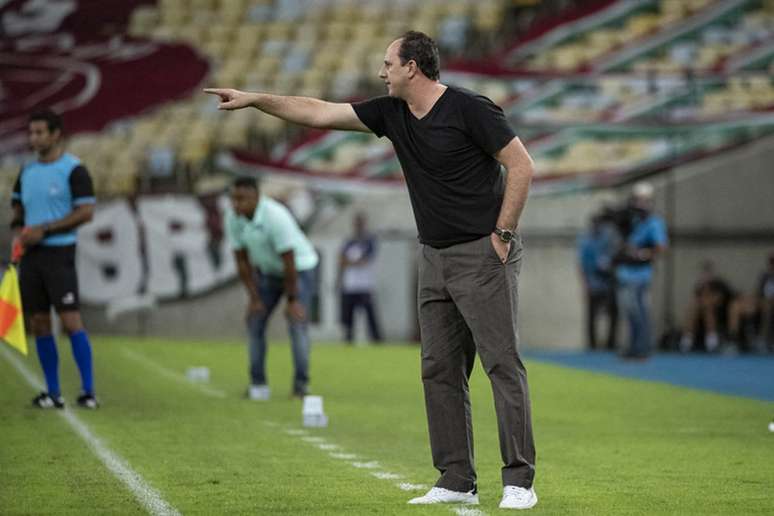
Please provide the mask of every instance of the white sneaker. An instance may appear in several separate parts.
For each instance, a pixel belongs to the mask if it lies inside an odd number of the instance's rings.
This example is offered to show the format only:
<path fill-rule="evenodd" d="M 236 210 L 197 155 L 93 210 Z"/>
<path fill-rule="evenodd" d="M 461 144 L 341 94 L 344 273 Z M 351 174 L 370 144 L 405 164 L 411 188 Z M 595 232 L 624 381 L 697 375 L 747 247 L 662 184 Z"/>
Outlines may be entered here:
<path fill-rule="evenodd" d="M 270 399 L 271 392 L 268 385 L 250 385 L 248 392 L 248 399 L 255 401 L 266 401 Z"/>
<path fill-rule="evenodd" d="M 475 489 L 468 492 L 462 492 L 452 491 L 444 488 L 436 487 L 432 487 L 425 495 L 409 500 L 407 504 L 429 504 L 452 503 L 457 503 L 475 505 L 479 505 L 479 499 Z"/>
<path fill-rule="evenodd" d="M 499 508 L 506 509 L 529 509 L 533 507 L 537 504 L 538 499 L 533 487 L 529 489 L 516 486 L 505 486 L 503 490 L 503 497 L 499 506 Z"/>

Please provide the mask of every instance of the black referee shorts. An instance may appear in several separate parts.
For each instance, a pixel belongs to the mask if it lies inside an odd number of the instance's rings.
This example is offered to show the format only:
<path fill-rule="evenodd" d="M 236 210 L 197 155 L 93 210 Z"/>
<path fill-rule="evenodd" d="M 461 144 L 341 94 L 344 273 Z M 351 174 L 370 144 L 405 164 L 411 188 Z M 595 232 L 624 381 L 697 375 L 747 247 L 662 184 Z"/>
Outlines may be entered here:
<path fill-rule="evenodd" d="M 23 309 L 25 313 L 48 313 L 52 304 L 57 312 L 79 310 L 79 303 L 78 284 L 75 263 L 75 245 L 65 246 L 51 246 L 37 245 L 25 251 L 19 266 L 19 278 Z"/>

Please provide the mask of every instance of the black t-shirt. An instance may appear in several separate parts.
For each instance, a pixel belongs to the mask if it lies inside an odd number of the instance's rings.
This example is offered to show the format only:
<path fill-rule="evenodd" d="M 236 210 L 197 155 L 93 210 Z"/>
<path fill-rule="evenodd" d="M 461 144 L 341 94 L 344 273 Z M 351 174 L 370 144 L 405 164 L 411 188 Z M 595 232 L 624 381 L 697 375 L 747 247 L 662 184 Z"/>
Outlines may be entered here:
<path fill-rule="evenodd" d="M 493 156 L 509 143 L 515 136 L 500 108 L 487 98 L 467 90 L 449 86 L 429 112 L 420 120 L 411 113 L 406 102 L 395 97 L 383 96 L 352 105 L 361 121 L 379 137 L 386 136 L 392 141 L 405 175 L 421 242 L 439 248 L 473 240 L 489 234 L 494 230 L 503 200 L 504 184 L 500 164 Z"/>

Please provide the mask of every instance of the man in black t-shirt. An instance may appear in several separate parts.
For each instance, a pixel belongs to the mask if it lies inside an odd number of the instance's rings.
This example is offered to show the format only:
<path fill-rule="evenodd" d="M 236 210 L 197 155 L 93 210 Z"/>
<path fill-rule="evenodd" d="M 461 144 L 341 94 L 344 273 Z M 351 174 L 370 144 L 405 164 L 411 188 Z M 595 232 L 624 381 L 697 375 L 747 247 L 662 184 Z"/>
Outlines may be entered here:
<path fill-rule="evenodd" d="M 291 122 L 318 128 L 363 131 L 390 138 L 404 171 L 419 233 L 420 244 L 418 301 L 422 348 L 422 373 L 433 463 L 442 475 L 428 494 L 411 500 L 412 504 L 447 503 L 478 503 L 468 382 L 477 351 L 492 384 L 498 421 L 504 490 L 500 508 L 529 509 L 538 502 L 533 487 L 535 456 L 526 372 L 518 353 L 517 318 L 517 288 L 522 252 L 521 239 L 516 231 L 534 169 L 530 156 L 507 123 L 502 109 L 486 98 L 469 91 L 439 83 L 439 53 L 433 40 L 421 33 L 410 31 L 388 46 L 379 76 L 385 81 L 389 95 L 354 104 L 324 102 L 317 99 L 242 92 L 229 89 L 206 89 L 221 98 L 220 109 L 232 110 L 251 106 Z"/>

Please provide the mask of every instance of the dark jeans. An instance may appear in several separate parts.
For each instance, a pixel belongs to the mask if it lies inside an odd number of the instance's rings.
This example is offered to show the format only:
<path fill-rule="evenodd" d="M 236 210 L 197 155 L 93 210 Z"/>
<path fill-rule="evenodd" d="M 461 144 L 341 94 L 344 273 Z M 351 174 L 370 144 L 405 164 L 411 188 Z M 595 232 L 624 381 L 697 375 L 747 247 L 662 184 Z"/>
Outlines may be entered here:
<path fill-rule="evenodd" d="M 518 353 L 517 314 L 518 295 L 517 291 L 522 252 L 521 239 L 517 238 L 513 241 L 507 263 L 503 265 L 487 236 L 477 240 L 440 249 L 424 245 L 420 247 L 419 258 L 418 299 L 421 340 L 422 373 L 433 463 L 441 475 L 435 486 L 457 491 L 468 491 L 476 485 L 471 412 L 468 383 L 477 352 L 491 383 L 497 417 L 501 456 L 503 461 L 502 478 L 504 484 L 528 488 L 532 486 L 535 471 L 535 452 L 531 423 L 531 412 L 526 371 Z"/>
<path fill-rule="evenodd" d="M 587 329 L 588 347 L 593 350 L 603 347 L 598 343 L 597 334 L 597 320 L 604 311 L 608 316 L 608 325 L 605 343 L 605 349 L 610 350 L 616 350 L 616 335 L 618 315 L 618 307 L 615 288 L 611 288 L 600 291 L 589 291 L 587 298 Z"/>
<path fill-rule="evenodd" d="M 252 316 L 248 321 L 249 341 L 248 345 L 250 365 L 250 376 L 252 385 L 262 385 L 268 383 L 265 371 L 265 360 L 267 349 L 267 345 L 265 333 L 269 318 L 276 307 L 284 291 L 284 279 L 280 277 L 260 274 L 258 281 L 258 290 L 266 309 L 263 313 Z M 294 366 L 293 392 L 305 394 L 309 380 L 309 364 L 310 342 L 308 334 L 308 321 L 296 321 L 288 319 L 288 323 Z M 297 285 L 298 299 L 305 309 L 308 319 L 312 298 L 315 292 L 316 284 L 315 278 L 316 270 L 298 271 Z"/>
<path fill-rule="evenodd" d="M 369 334 L 372 341 L 380 342 L 382 339 L 380 328 L 376 315 L 371 293 L 369 292 L 356 292 L 351 293 L 342 293 L 341 298 L 341 320 L 345 330 L 345 338 L 350 344 L 353 340 L 354 313 L 356 309 L 363 309 L 366 313 L 368 322 Z"/>
<path fill-rule="evenodd" d="M 652 332 L 650 316 L 649 284 L 623 284 L 618 286 L 618 297 L 619 309 L 628 322 L 630 328 L 628 349 L 625 353 L 630 356 L 645 357 L 650 356 L 652 341 Z"/>

